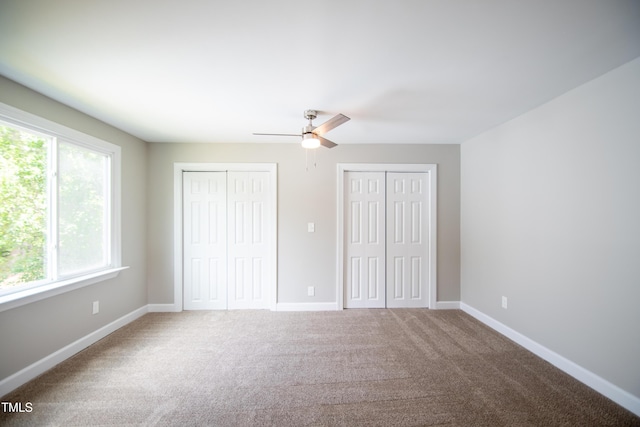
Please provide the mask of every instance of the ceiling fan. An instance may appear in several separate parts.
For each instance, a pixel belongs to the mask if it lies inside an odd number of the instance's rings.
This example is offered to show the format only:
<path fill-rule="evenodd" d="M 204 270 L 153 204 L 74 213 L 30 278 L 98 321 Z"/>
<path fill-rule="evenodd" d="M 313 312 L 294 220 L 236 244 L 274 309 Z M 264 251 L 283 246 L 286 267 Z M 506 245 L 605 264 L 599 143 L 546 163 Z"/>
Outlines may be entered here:
<path fill-rule="evenodd" d="M 311 149 L 317 148 L 321 145 L 328 148 L 334 148 L 337 144 L 323 137 L 324 134 L 338 126 L 350 120 L 350 118 L 342 114 L 338 114 L 324 123 L 317 127 L 313 126 L 312 122 L 317 116 L 317 110 L 306 110 L 304 113 L 304 117 L 309 120 L 308 126 L 303 126 L 301 134 L 283 134 L 261 133 L 253 133 L 253 135 L 284 136 L 291 136 L 302 137 L 301 143 L 304 148 Z"/>

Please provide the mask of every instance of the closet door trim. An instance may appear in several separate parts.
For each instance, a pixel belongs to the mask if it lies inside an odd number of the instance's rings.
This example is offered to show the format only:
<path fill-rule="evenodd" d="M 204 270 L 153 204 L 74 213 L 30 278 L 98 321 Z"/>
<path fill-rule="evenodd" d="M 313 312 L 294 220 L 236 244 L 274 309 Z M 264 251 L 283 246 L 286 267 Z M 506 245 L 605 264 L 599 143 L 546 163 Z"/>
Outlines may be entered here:
<path fill-rule="evenodd" d="M 227 172 L 231 171 L 242 172 L 269 172 L 269 183 L 271 200 L 269 204 L 270 214 L 273 223 L 270 229 L 271 237 L 269 242 L 271 247 L 270 271 L 269 309 L 276 311 L 277 293 L 277 172 L 277 164 L 273 163 L 183 163 L 175 162 L 174 167 L 174 199 L 173 203 L 174 209 L 174 260 L 174 297 L 173 304 L 166 304 L 164 311 L 174 311 L 178 312 L 183 310 L 183 235 L 182 201 L 183 197 L 183 172 Z"/>
<path fill-rule="evenodd" d="M 427 185 L 429 189 L 428 198 L 428 245 L 429 249 L 428 308 L 435 309 L 437 301 L 437 246 L 437 164 L 385 164 L 363 163 L 338 163 L 337 168 L 337 246 L 336 250 L 337 258 L 336 296 L 337 308 L 342 310 L 345 306 L 344 295 L 345 284 L 344 275 L 345 223 L 344 225 L 345 211 L 344 183 L 346 171 L 368 172 L 427 172 Z"/>

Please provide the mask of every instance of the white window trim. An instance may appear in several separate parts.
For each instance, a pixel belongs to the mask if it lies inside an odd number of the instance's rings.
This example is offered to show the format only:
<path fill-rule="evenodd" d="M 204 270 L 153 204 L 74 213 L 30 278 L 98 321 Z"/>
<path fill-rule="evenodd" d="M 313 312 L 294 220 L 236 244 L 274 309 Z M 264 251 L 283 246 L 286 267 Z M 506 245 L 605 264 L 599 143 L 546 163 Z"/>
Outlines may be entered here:
<path fill-rule="evenodd" d="M 47 283 L 40 286 L 28 288 L 0 296 L 0 312 L 24 305 L 116 277 L 119 272 L 129 267 L 122 266 L 121 253 L 121 147 L 35 115 L 5 104 L 0 103 L 0 117 L 3 121 L 44 134 L 107 154 L 112 157 L 111 190 L 111 265 L 105 269 L 72 278 L 67 278 Z"/>
<path fill-rule="evenodd" d="M 8 294 L 0 297 L 0 312 L 45 299 L 103 281 L 117 277 L 120 271 L 130 268 L 126 266 L 122 267 L 112 268 L 65 280 L 56 281 L 40 286 Z"/>

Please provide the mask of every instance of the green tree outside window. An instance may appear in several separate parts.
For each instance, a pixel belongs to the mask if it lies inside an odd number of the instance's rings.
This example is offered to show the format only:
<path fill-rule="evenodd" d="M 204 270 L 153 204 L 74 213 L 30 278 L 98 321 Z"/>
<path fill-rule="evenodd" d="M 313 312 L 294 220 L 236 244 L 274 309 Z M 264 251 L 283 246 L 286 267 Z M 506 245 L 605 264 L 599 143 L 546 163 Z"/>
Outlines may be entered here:
<path fill-rule="evenodd" d="M 47 160 L 48 144 L 45 138 L 10 127 L 0 125 L 0 288 L 5 288 L 29 282 L 41 280 L 47 277 L 46 265 L 47 195 Z"/>

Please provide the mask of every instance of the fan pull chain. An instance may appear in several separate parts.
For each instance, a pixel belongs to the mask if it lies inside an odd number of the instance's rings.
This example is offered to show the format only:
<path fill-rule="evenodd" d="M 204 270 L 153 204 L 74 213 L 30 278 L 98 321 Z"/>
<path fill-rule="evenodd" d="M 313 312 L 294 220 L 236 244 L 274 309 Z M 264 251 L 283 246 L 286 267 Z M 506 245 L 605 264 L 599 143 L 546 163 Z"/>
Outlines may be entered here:
<path fill-rule="evenodd" d="M 308 173 L 309 168 L 309 164 L 308 153 L 310 151 L 309 149 L 305 149 L 305 169 Z M 313 152 L 314 152 L 313 167 L 316 168 L 317 168 L 317 150 L 314 149 Z"/>

